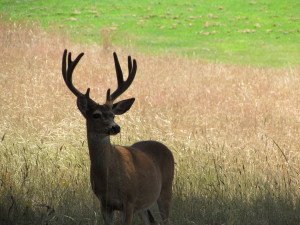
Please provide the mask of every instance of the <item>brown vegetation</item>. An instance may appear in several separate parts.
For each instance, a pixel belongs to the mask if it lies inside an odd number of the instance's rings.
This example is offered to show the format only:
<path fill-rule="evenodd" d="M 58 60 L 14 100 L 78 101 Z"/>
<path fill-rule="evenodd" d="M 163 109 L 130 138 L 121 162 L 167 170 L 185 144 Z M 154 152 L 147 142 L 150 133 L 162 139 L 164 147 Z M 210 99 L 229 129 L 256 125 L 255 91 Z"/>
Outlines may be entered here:
<path fill-rule="evenodd" d="M 297 224 L 300 220 L 300 165 L 300 107 L 300 68 L 263 68 L 205 63 L 198 60 L 168 56 L 155 56 L 142 54 L 116 47 L 122 68 L 126 71 L 127 55 L 131 54 L 138 62 L 137 76 L 130 89 L 124 94 L 124 98 L 137 97 L 130 112 L 116 119 L 121 127 L 121 134 L 113 139 L 114 143 L 131 144 L 139 140 L 151 139 L 163 142 L 175 153 L 176 169 L 174 190 L 175 194 L 172 213 L 173 224 Z M 65 87 L 61 73 L 61 56 L 65 47 L 76 55 L 81 52 L 86 52 L 74 74 L 74 83 L 83 93 L 86 87 L 90 87 L 92 98 L 102 103 L 105 99 L 105 92 L 108 87 L 116 87 L 112 54 L 95 45 L 86 45 L 70 43 L 67 39 L 54 34 L 45 33 L 37 28 L 22 25 L 0 23 L 0 47 L 1 51 L 0 64 L 0 134 L 2 138 L 0 146 L 0 224 L 14 224 L 26 220 L 30 224 L 95 224 L 99 219 L 99 208 L 89 184 L 89 164 L 84 121 L 76 108 L 75 98 Z"/>

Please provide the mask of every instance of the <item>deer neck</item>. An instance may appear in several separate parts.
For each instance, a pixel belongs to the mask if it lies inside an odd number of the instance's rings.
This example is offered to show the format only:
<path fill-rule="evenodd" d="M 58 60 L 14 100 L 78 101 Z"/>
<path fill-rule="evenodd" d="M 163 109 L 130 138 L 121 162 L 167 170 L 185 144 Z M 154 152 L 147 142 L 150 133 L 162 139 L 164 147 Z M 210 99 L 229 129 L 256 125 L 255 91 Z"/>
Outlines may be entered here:
<path fill-rule="evenodd" d="M 97 133 L 87 132 L 87 136 L 89 152 L 90 156 L 91 164 L 91 168 L 98 169 L 107 169 L 110 164 L 110 162 L 114 160 L 115 154 L 114 148 L 111 144 L 110 140 L 110 136 L 106 135 L 99 134 Z"/>

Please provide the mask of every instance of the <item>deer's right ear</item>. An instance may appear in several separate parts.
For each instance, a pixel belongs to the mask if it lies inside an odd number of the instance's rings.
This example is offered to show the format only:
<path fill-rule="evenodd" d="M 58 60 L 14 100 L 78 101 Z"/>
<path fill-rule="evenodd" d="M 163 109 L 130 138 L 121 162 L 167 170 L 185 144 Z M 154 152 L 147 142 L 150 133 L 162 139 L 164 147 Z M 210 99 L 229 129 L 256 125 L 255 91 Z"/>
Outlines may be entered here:
<path fill-rule="evenodd" d="M 114 114 L 116 115 L 120 115 L 123 114 L 128 111 L 131 107 L 135 100 L 135 98 L 132 98 L 124 100 L 118 102 L 114 104 L 113 105 L 112 109 Z"/>
<path fill-rule="evenodd" d="M 77 106 L 80 111 L 84 117 L 86 117 L 88 108 L 88 104 L 87 99 L 85 95 L 81 96 L 80 95 L 77 99 Z"/>

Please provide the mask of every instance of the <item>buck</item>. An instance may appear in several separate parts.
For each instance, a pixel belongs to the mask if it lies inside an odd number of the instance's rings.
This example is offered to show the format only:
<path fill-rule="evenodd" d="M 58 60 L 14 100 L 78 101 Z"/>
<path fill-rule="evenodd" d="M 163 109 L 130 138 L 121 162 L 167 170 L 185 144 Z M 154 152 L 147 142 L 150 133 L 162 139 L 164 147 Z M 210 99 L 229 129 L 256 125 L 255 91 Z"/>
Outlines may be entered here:
<path fill-rule="evenodd" d="M 126 91 L 134 79 L 137 68 L 136 60 L 131 60 L 130 55 L 128 58 L 128 67 L 129 73 L 128 78 L 124 81 L 123 74 L 116 53 L 113 53 L 118 85 L 116 90 L 110 95 L 110 89 L 107 90 L 105 105 L 98 104 L 89 97 L 90 87 L 84 94 L 74 87 L 72 80 L 72 74 L 74 69 L 80 60 L 84 53 L 79 54 L 73 62 L 71 58 L 71 53 L 68 54 L 68 63 L 67 60 L 67 50 L 63 52 L 62 65 L 62 73 L 66 85 L 77 98 L 77 107 L 86 120 L 87 136 L 90 160 L 90 177 L 92 189 L 94 193 L 100 201 L 101 210 L 104 221 L 106 225 L 112 225 L 114 211 L 121 211 L 123 216 L 123 225 L 131 225 L 133 216 L 136 211 L 139 214 L 145 225 L 157 224 L 149 208 L 157 203 L 164 225 L 170 225 L 169 217 L 172 194 L 172 184 L 174 173 L 174 159 L 170 150 L 164 144 L 154 141 L 144 141 L 138 142 L 130 146 L 122 146 L 112 145 L 110 141 L 110 136 L 120 133 L 120 126 L 114 122 L 114 116 L 123 114 L 129 110 L 134 102 L 135 98 L 132 98 L 113 103 L 119 96 Z"/>

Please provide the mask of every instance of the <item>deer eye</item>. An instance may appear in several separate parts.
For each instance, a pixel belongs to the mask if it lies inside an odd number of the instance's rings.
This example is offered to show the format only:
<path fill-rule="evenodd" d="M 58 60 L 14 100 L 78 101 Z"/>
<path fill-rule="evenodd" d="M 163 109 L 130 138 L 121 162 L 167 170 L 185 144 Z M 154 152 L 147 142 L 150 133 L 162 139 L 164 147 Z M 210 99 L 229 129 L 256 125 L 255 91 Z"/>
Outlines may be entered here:
<path fill-rule="evenodd" d="M 101 114 L 99 113 L 95 113 L 91 116 L 95 119 L 100 119 L 101 118 Z"/>
<path fill-rule="evenodd" d="M 109 113 L 109 115 L 108 116 L 113 119 L 115 118 L 115 115 L 113 113 Z"/>

